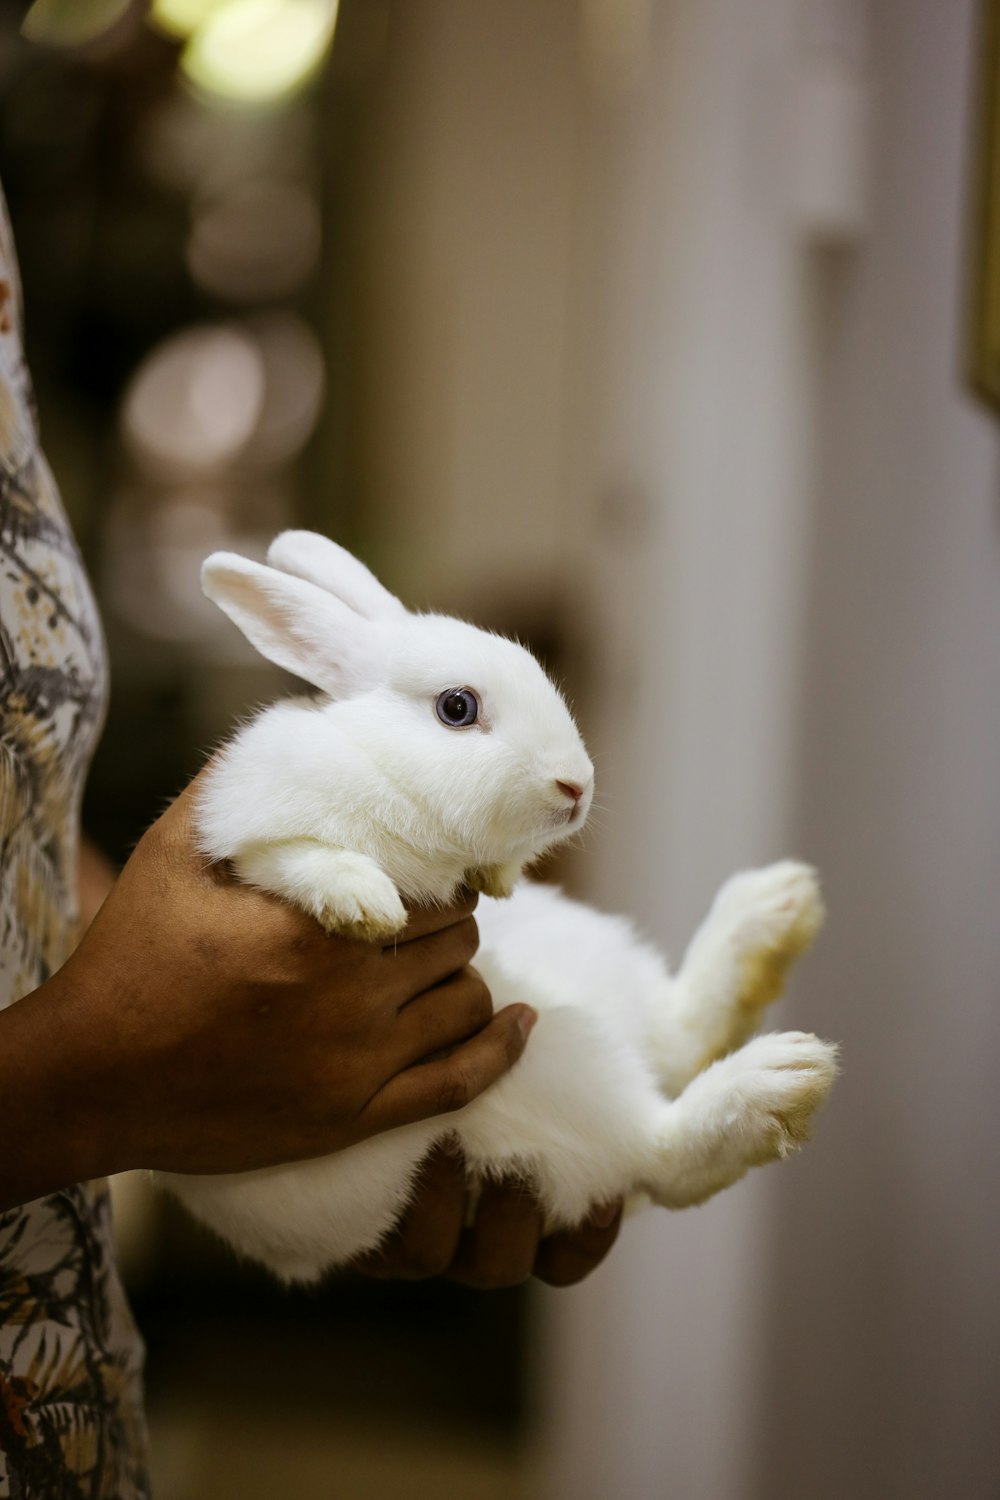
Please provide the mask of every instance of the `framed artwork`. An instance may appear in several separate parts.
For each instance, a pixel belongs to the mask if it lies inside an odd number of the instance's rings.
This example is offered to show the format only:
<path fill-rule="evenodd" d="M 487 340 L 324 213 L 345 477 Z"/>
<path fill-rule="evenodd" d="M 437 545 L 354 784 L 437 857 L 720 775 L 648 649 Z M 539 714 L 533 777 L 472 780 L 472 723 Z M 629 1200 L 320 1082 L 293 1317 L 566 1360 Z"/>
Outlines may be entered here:
<path fill-rule="evenodd" d="M 973 390 L 1000 415 L 1000 0 L 982 0 L 978 42 L 979 95 L 974 130 L 972 250 L 968 374 Z"/>

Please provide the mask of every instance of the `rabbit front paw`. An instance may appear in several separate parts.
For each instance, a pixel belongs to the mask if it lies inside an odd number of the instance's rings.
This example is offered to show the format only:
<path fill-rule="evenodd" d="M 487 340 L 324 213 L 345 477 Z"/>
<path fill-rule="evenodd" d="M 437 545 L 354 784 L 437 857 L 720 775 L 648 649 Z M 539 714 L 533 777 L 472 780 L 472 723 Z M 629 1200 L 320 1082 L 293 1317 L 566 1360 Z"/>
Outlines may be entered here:
<path fill-rule="evenodd" d="M 285 898 L 318 920 L 326 930 L 370 942 L 384 941 L 398 934 L 406 924 L 407 914 L 394 883 L 373 859 L 352 851 L 330 847 L 314 840 L 302 839 L 263 844 L 244 850 L 233 862 L 240 878 Z"/>
<path fill-rule="evenodd" d="M 338 857 L 323 888 L 316 891 L 314 914 L 327 930 L 370 942 L 384 941 L 398 934 L 406 924 L 407 914 L 397 890 L 390 878 L 370 859 L 345 853 Z"/>

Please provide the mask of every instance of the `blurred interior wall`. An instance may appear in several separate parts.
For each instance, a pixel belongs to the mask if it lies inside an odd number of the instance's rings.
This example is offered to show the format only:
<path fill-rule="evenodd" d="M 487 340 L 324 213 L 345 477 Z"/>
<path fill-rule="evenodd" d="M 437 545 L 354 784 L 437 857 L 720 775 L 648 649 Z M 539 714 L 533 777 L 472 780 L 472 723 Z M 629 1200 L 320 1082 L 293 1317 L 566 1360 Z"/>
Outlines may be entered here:
<path fill-rule="evenodd" d="M 598 487 L 587 565 L 598 615 L 596 712 L 602 799 L 609 805 L 608 828 L 594 845 L 592 891 L 610 907 L 630 910 L 676 957 L 728 872 L 779 856 L 790 846 L 811 481 L 820 342 L 813 259 L 821 236 L 849 239 L 857 232 L 857 161 L 845 170 L 841 152 L 809 201 L 800 194 L 801 123 L 809 123 L 811 51 L 803 6 L 785 0 L 675 0 L 646 8 L 646 34 L 629 87 L 592 99 L 587 157 L 596 176 L 588 198 L 606 226 L 591 273 L 603 290 L 593 386 L 577 412 L 581 488 Z M 570 1297 L 547 1299 L 549 1424 L 544 1436 L 548 1494 L 566 1500 L 730 1499 L 746 1494 L 759 1344 L 770 1182 L 762 1175 L 696 1213 L 636 1221 L 602 1273 Z M 850 78 L 855 59 L 832 60 Z"/>
<path fill-rule="evenodd" d="M 844 1076 L 800 1183 L 779 1176 L 769 1234 L 766 1336 L 757 1363 L 760 1445 L 754 1500 L 994 1498 L 1000 1491 L 1000 1276 L 1000 1154 L 997 1150 L 1000 1053 L 1000 475 L 997 420 L 974 402 L 962 384 L 963 328 L 971 253 L 968 193 L 977 163 L 978 6 L 968 0 L 881 0 L 872 9 L 877 108 L 870 218 L 866 243 L 839 286 L 821 457 L 821 490 L 813 537 L 797 826 L 825 875 L 832 920 L 808 977 L 808 1018 L 844 1041 Z"/>
<path fill-rule="evenodd" d="M 515 0 L 475 6 L 451 0 L 386 0 L 385 47 L 359 132 L 363 145 L 353 206 L 358 326 L 365 331 L 354 374 L 358 429 L 358 515 L 382 570 L 416 602 L 481 611 L 483 595 L 538 596 L 552 590 L 566 530 L 564 456 L 576 156 L 577 0 Z"/>
<path fill-rule="evenodd" d="M 609 419 L 595 434 L 595 469 L 629 476 L 647 527 L 634 559 L 605 573 L 605 625 L 632 691 L 606 699 L 614 761 L 602 787 L 614 818 L 596 853 L 601 898 L 635 910 L 676 948 L 725 870 L 791 846 L 822 866 L 831 910 L 830 931 L 804 973 L 787 1020 L 845 1039 L 845 1077 L 804 1158 L 751 1181 L 696 1214 L 636 1223 L 606 1268 L 574 1296 L 549 1302 L 549 1493 L 563 1500 L 676 1496 L 686 1500 L 994 1496 L 999 1468 L 995 1408 L 1000 1340 L 995 1076 L 1000 1060 L 997 779 L 1000 756 L 1000 557 L 995 424 L 964 394 L 960 374 L 974 5 L 926 0 L 807 4 L 672 1 L 652 7 L 648 73 L 608 152 L 626 183 L 612 272 L 620 290 L 604 310 L 618 379 L 603 391 Z"/>

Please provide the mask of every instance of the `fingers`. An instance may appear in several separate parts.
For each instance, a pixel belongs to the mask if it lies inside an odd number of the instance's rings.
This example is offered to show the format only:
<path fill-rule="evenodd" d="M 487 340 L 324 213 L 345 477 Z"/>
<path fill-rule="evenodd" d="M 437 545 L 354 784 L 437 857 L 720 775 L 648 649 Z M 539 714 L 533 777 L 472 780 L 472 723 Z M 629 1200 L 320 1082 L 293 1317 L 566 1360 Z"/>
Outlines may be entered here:
<path fill-rule="evenodd" d="M 404 1005 L 467 966 L 475 954 L 478 944 L 478 930 L 473 916 L 465 916 L 450 926 L 404 944 L 396 951 L 389 949 L 383 951 L 383 978 L 392 985 L 398 996 L 398 1005 Z"/>
<path fill-rule="evenodd" d="M 561 1287 L 572 1285 L 586 1277 L 607 1256 L 620 1231 L 623 1204 L 619 1201 L 593 1210 L 587 1220 L 576 1229 L 556 1233 L 544 1239 L 539 1248 L 534 1270 L 536 1277 L 552 1286 Z"/>
<path fill-rule="evenodd" d="M 526 1186 L 515 1181 L 485 1182 L 479 1201 L 474 1225 L 462 1233 L 457 1252 L 448 1272 L 449 1278 L 471 1287 L 490 1290 L 518 1285 L 530 1277 L 534 1268 L 543 1226 L 542 1211 L 536 1199 Z"/>
<path fill-rule="evenodd" d="M 433 1060 L 435 1055 L 449 1051 L 467 1041 L 488 1026 L 493 1017 L 493 1003 L 485 982 L 473 968 L 465 968 L 414 999 L 399 1012 L 392 1034 L 396 1060 L 396 1071 Z"/>
<path fill-rule="evenodd" d="M 462 888 L 451 903 L 445 907 L 421 906 L 409 908 L 406 927 L 396 941 L 387 945 L 384 951 L 392 953 L 415 939 L 421 939 L 429 934 L 441 931 L 470 916 L 474 911 L 478 902 L 478 894 Z"/>
<path fill-rule="evenodd" d="M 566 1287 L 581 1281 L 604 1260 L 617 1238 L 621 1226 L 622 1206 L 621 1200 L 596 1208 L 580 1227 L 542 1238 L 543 1212 L 528 1186 L 515 1180 L 484 1183 L 473 1228 L 464 1228 L 467 1182 L 461 1154 L 454 1146 L 436 1148 L 422 1166 L 413 1200 L 400 1223 L 379 1250 L 359 1259 L 354 1266 L 363 1274 L 377 1278 L 416 1279 L 442 1275 L 461 1284 L 481 1290 L 496 1290 L 521 1284 L 533 1274 L 554 1287 Z"/>
<path fill-rule="evenodd" d="M 362 1121 L 368 1134 L 463 1108 L 512 1067 L 523 1051 L 531 1029 L 537 1019 L 537 1013 L 526 1005 L 513 1005 L 504 1008 L 480 1031 L 445 1058 L 408 1067 L 394 1076 L 374 1094 L 362 1112 Z"/>
<path fill-rule="evenodd" d="M 473 1226 L 464 1227 L 468 1186 L 463 1158 L 457 1145 L 449 1143 L 435 1148 L 422 1165 L 411 1202 L 399 1224 L 378 1250 L 356 1260 L 354 1269 L 374 1278 L 419 1279 L 443 1275 L 465 1286 L 483 1290 L 495 1290 L 520 1285 L 533 1274 L 554 1287 L 566 1287 L 581 1281 L 604 1260 L 618 1237 L 624 1207 L 620 1199 L 595 1208 L 579 1227 L 542 1238 L 544 1212 L 527 1184 L 513 1179 L 483 1183 Z"/>
<path fill-rule="evenodd" d="M 420 1279 L 445 1274 L 454 1258 L 464 1223 L 467 1188 L 463 1158 L 454 1147 L 443 1146 L 430 1153 L 422 1166 L 411 1202 L 402 1219 L 379 1249 L 357 1260 L 353 1267 L 363 1274 L 379 1278 Z"/>

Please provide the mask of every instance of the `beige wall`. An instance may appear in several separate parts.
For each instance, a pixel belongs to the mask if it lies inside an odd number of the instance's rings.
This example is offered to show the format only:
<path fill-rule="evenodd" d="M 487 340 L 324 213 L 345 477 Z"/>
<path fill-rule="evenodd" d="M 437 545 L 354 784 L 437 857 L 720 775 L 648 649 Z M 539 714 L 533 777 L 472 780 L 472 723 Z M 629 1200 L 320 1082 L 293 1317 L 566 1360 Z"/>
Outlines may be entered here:
<path fill-rule="evenodd" d="M 824 871 L 832 918 L 808 981 L 810 1015 L 844 1042 L 845 1077 L 800 1181 L 780 1183 L 770 1234 L 768 1303 L 759 1373 L 760 1452 L 752 1494 L 766 1500 L 994 1498 L 1000 1485 L 1000 1151 L 1000 522 L 997 426 L 963 392 L 960 369 L 974 6 L 966 0 L 884 0 L 873 8 L 878 107 L 869 239 L 839 285 L 811 570 L 798 826 Z"/>
<path fill-rule="evenodd" d="M 580 482 L 599 496 L 588 561 L 600 628 L 593 631 L 598 682 L 593 730 L 608 826 L 594 841 L 588 871 L 592 892 L 608 906 L 629 910 L 676 955 L 727 872 L 775 857 L 789 847 L 809 501 L 814 360 L 809 237 L 800 213 L 786 128 L 799 76 L 795 6 L 780 0 L 679 0 L 651 8 L 644 70 L 628 96 L 591 103 L 594 216 L 611 219 L 593 263 L 606 341 L 597 349 Z M 566 1500 L 730 1499 L 744 1494 L 754 1415 L 746 1397 L 756 1377 L 768 1182 L 762 1175 L 694 1214 L 648 1216 L 627 1226 L 615 1256 L 594 1280 L 569 1296 L 547 1298 L 549 1421 L 545 1435 L 546 1494 Z M 606 497 L 621 497 L 629 525 L 608 526 Z"/>
<path fill-rule="evenodd" d="M 1000 534 L 996 425 L 969 401 L 960 379 L 973 4 L 904 0 L 869 7 L 813 5 L 692 6 L 661 6 L 652 65 L 675 106 L 672 120 L 647 112 L 622 150 L 632 169 L 661 141 L 660 218 L 637 204 L 628 223 L 657 242 L 663 280 L 647 279 L 654 316 L 633 324 L 626 360 L 653 415 L 633 433 L 649 492 L 662 502 L 634 617 L 650 622 L 627 786 L 598 880 L 606 900 L 623 893 L 666 936 L 683 927 L 721 864 L 768 855 L 779 834 L 823 868 L 831 923 L 786 1015 L 844 1041 L 845 1077 L 807 1155 L 682 1221 L 636 1224 L 614 1262 L 571 1302 L 552 1303 L 552 1492 L 561 1497 L 865 1500 L 995 1496 L 1000 1478 L 1000 1277 L 1000 1164 L 996 1073 L 1000 1068 Z M 799 213 L 797 250 L 788 236 L 779 152 L 762 176 L 754 148 L 762 98 L 801 71 L 802 22 L 811 17 L 848 42 L 841 60 L 873 102 L 866 146 L 871 178 L 865 221 L 851 219 L 865 192 L 845 193 L 831 251 L 821 216 Z M 857 114 L 840 122 L 848 157 L 857 144 Z M 810 537 L 807 555 L 794 546 L 800 524 Z M 612 590 L 610 615 L 631 610 Z"/>
<path fill-rule="evenodd" d="M 574 0 L 512 0 L 480 6 L 448 0 L 397 0 L 389 5 L 385 47 L 367 100 L 354 210 L 358 343 L 352 400 L 360 413 L 361 522 L 389 577 L 420 592 L 421 603 L 473 608 L 478 597 L 521 597 L 553 588 L 566 526 L 563 471 L 576 144 L 577 10 Z"/>

